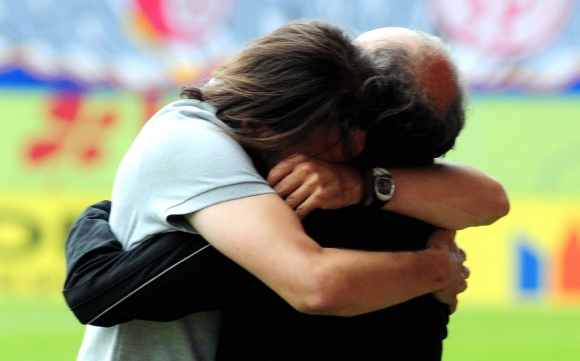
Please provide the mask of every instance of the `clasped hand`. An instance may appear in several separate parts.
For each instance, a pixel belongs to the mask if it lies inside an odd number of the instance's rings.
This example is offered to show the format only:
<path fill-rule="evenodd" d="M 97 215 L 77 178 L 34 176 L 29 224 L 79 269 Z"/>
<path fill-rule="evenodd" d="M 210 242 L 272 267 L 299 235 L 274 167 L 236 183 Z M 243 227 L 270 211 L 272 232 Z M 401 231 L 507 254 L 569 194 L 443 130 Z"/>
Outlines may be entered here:
<path fill-rule="evenodd" d="M 362 197 L 363 187 L 361 176 L 357 169 L 347 165 L 323 161 L 300 154 L 295 154 L 278 163 L 269 173 L 267 180 L 277 193 L 295 210 L 301 220 L 312 211 L 316 209 L 338 209 L 359 203 Z"/>
<path fill-rule="evenodd" d="M 443 254 L 444 266 L 449 277 L 445 287 L 432 293 L 437 300 L 448 305 L 451 315 L 457 308 L 458 300 L 457 295 L 465 291 L 467 287 L 467 279 L 470 274 L 469 268 L 464 265 L 466 258 L 466 254 L 462 249 L 458 247 L 455 241 L 455 231 L 441 229 L 437 229 L 433 233 L 428 241 L 428 249 L 439 251 Z"/>

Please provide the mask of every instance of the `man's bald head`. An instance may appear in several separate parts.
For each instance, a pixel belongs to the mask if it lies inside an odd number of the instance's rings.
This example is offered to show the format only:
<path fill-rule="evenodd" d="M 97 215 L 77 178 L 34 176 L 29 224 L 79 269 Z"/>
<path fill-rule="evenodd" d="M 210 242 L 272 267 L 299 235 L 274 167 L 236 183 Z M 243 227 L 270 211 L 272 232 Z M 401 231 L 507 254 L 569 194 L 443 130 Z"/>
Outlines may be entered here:
<path fill-rule="evenodd" d="M 411 55 L 412 64 L 418 81 L 428 97 L 436 108 L 441 111 L 447 109 L 456 97 L 458 90 L 458 81 L 454 67 L 444 46 L 439 39 L 429 35 L 401 27 L 384 27 L 363 33 L 355 40 L 356 44 L 372 52 L 376 48 L 398 45 L 407 48 Z"/>
<path fill-rule="evenodd" d="M 418 35 L 416 32 L 406 28 L 396 27 L 384 27 L 365 32 L 355 39 L 355 43 L 361 47 L 369 49 L 377 45 L 395 41 L 408 44 L 410 45 L 420 40 Z"/>
<path fill-rule="evenodd" d="M 451 59 L 448 47 L 437 37 L 420 32 L 398 27 L 386 27 L 363 33 L 354 42 L 366 50 L 372 58 L 377 69 L 375 101 L 378 121 L 374 131 L 369 132 L 368 154 L 372 157 L 376 154 L 395 154 L 399 156 L 404 153 L 409 157 L 405 159 L 399 157 L 403 166 L 441 156 L 453 147 L 456 138 L 464 125 L 466 92 L 458 71 Z"/>

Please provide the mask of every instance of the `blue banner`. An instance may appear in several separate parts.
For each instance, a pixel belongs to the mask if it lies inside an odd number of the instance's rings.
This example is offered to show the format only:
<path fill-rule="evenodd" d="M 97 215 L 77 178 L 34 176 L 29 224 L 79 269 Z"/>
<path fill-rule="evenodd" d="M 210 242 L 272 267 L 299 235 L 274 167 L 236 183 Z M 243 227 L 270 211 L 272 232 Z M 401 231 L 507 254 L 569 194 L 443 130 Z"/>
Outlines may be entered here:
<path fill-rule="evenodd" d="M 454 57 L 472 89 L 478 91 L 566 92 L 580 89 L 580 6 L 578 0 L 340 0 L 123 0 L 113 1 L 91 0 L 61 0 L 56 7 L 52 1 L 3 0 L 0 6 L 0 86 L 55 87 L 90 89 L 111 88 L 144 92 L 161 91 L 204 80 L 219 63 L 241 49 L 245 43 L 296 18 L 327 18 L 360 33 L 378 27 L 393 26 L 410 27 L 440 36 L 452 46 Z"/>

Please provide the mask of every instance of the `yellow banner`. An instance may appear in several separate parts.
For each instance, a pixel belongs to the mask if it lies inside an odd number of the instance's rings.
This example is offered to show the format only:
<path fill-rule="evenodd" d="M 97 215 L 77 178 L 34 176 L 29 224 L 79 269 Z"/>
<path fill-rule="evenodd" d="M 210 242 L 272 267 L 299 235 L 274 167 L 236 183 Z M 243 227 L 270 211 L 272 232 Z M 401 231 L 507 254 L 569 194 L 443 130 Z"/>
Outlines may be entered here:
<path fill-rule="evenodd" d="M 52 296 L 60 294 L 65 276 L 65 265 L 64 250 L 65 240 L 69 230 L 78 215 L 89 205 L 108 197 L 108 195 L 84 195 L 76 196 L 45 193 L 34 195 L 16 195 L 4 194 L 0 195 L 0 296 Z"/>
<path fill-rule="evenodd" d="M 460 296 L 460 301 L 471 304 L 500 304 L 520 302 L 580 303 L 580 251 L 579 247 L 580 221 L 580 200 L 544 198 L 536 198 L 512 200 L 510 214 L 491 226 L 467 229 L 459 232 L 457 240 L 460 246 L 466 250 L 471 273 L 468 290 Z"/>
<path fill-rule="evenodd" d="M 469 254 L 467 263 L 471 270 L 468 290 L 460 296 L 460 303 L 478 305 L 528 303 L 580 303 L 580 200 L 548 199 L 533 198 L 513 200 L 510 214 L 493 225 L 468 229 L 458 232 L 458 243 Z M 33 194 L 0 194 L 0 295 L 17 296 L 60 295 L 65 273 L 64 245 L 67 234 L 76 217 L 89 205 L 108 198 L 107 194 L 88 194 L 76 195 L 57 193 Z"/>

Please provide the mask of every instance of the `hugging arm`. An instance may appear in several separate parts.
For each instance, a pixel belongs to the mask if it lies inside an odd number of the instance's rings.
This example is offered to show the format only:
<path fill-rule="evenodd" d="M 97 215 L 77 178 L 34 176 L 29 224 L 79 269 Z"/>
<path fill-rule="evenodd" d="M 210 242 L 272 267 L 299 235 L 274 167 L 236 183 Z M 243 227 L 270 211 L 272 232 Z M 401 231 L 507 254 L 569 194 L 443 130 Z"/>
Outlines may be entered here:
<path fill-rule="evenodd" d="M 437 159 L 434 164 L 421 167 L 399 168 L 389 169 L 397 183 L 397 190 L 394 194 L 392 199 L 383 209 L 399 213 L 417 218 L 442 228 L 455 230 L 484 225 L 490 225 L 507 214 L 509 210 L 509 200 L 503 187 L 496 179 L 473 167 L 463 164 Z"/>
<path fill-rule="evenodd" d="M 507 214 L 509 210 L 509 202 L 504 188 L 497 180 L 481 171 L 465 164 L 450 162 L 438 159 L 434 164 L 417 167 L 395 168 L 387 167 L 395 180 L 396 188 L 392 199 L 382 209 L 410 216 L 444 229 L 459 230 L 464 228 L 491 224 Z M 301 219 L 314 209 L 336 209 L 360 203 L 365 204 L 370 203 L 372 194 L 365 190 L 370 190 L 372 182 L 368 171 L 363 172 L 349 165 L 327 162 L 310 158 L 297 154 L 279 163 L 268 175 L 268 181 L 296 212 Z"/>
<path fill-rule="evenodd" d="M 137 319 L 156 321 L 171 321 L 195 312 L 222 309 L 250 295 L 262 283 L 198 236 L 181 232 L 165 233 L 148 240 L 127 251 L 123 250 L 109 228 L 108 221 L 110 202 L 104 201 L 90 207 L 80 215 L 70 233 L 66 243 L 67 265 L 67 276 L 63 293 L 68 305 L 81 323 L 107 327 Z M 389 255 L 392 259 L 377 258 L 374 262 L 389 262 L 393 268 L 384 270 L 395 283 L 392 287 L 385 285 L 385 292 L 390 292 L 388 304 L 396 304 L 407 298 L 439 289 L 438 300 L 449 304 L 451 310 L 455 310 L 456 294 L 464 290 L 464 283 L 460 259 L 450 265 L 446 257 L 457 256 L 457 252 L 448 249 L 454 245 L 448 234 L 433 238 L 433 249 L 419 254 L 404 252 Z M 338 298 L 337 289 L 334 285 L 334 296 L 319 288 L 323 294 L 318 294 L 314 283 L 314 293 L 294 295 L 287 293 L 296 307 L 306 312 L 340 314 L 345 306 L 339 305 L 333 297 Z M 438 280 L 428 268 L 437 268 L 442 264 L 456 268 L 444 270 L 445 274 Z M 407 282 L 400 274 L 408 271 L 409 283 L 415 285 L 414 290 L 405 286 L 406 292 L 396 291 Z M 342 268 L 340 263 L 327 264 L 326 272 L 334 267 Z M 349 251 L 344 257 L 351 253 L 360 256 L 368 253 Z M 365 270 L 361 269 L 359 276 L 366 281 Z M 339 255 L 345 251 L 335 250 Z M 325 283 L 333 280 L 325 278 Z M 367 286 L 358 285 L 359 289 Z"/>
<path fill-rule="evenodd" d="M 156 321 L 171 321 L 195 312 L 221 309 L 250 293 L 258 281 L 245 270 L 217 251 L 198 235 L 181 232 L 164 233 L 147 240 L 128 251 L 124 251 L 121 244 L 112 233 L 108 223 L 111 201 L 102 201 L 87 208 L 78 218 L 70 232 L 66 243 L 67 271 L 63 294 L 70 309 L 81 323 L 107 327 L 137 319 Z"/>
<path fill-rule="evenodd" d="M 388 307 L 422 295 L 450 287 L 453 282 L 460 282 L 460 291 L 465 290 L 464 255 L 449 245 L 453 243 L 454 233 L 450 231 L 446 240 L 424 250 L 413 252 L 371 252 L 321 247 L 305 233 L 298 218 L 290 207 L 279 197 L 273 194 L 266 194 L 221 202 L 185 216 L 191 224 L 211 245 L 258 278 L 293 307 L 302 313 L 342 316 L 354 316 Z"/>

